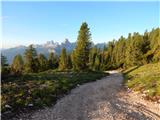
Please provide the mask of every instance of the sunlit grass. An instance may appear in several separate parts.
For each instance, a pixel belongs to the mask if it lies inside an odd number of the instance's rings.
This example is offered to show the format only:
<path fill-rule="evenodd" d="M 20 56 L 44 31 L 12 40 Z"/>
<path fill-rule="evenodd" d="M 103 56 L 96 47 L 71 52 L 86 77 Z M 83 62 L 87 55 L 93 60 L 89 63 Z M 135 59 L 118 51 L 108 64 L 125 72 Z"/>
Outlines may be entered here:
<path fill-rule="evenodd" d="M 124 71 L 125 77 L 125 84 L 130 88 L 136 91 L 139 91 L 146 94 L 147 97 L 151 99 L 156 100 L 160 97 L 160 63 L 155 63 L 153 64 L 149 64 L 136 68 L 138 69 L 133 69 L 133 68 L 129 70 Z"/>

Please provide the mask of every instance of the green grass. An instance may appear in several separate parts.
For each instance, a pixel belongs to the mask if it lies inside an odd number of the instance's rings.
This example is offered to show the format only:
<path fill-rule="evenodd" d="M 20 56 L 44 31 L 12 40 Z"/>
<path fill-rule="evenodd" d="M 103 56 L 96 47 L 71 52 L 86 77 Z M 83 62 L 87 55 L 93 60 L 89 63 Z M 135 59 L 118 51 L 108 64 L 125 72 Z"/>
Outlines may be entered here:
<path fill-rule="evenodd" d="M 46 106 L 50 106 L 55 103 L 58 98 L 67 93 L 73 88 L 77 86 L 78 84 L 82 84 L 88 82 L 94 81 L 108 75 L 107 73 L 99 72 L 82 72 L 78 73 L 70 72 L 59 72 L 51 70 L 39 73 L 25 74 L 20 77 L 10 77 L 2 83 L 1 96 L 1 103 L 2 113 L 9 110 L 13 112 L 24 109 L 24 108 L 29 109 L 31 109 L 36 108 L 34 109 L 41 108 Z M 5 105 L 8 105 L 12 107 L 10 108 L 6 108 Z M 29 104 L 33 104 L 33 108 L 28 106 Z"/>
<path fill-rule="evenodd" d="M 148 64 L 143 66 L 137 67 L 133 67 L 129 69 L 124 71 L 125 80 L 124 81 L 125 85 L 127 85 L 127 87 L 133 89 L 135 91 L 139 91 L 146 94 L 146 98 L 156 101 L 156 100 L 160 99 L 160 63 L 155 63 L 153 64 Z"/>

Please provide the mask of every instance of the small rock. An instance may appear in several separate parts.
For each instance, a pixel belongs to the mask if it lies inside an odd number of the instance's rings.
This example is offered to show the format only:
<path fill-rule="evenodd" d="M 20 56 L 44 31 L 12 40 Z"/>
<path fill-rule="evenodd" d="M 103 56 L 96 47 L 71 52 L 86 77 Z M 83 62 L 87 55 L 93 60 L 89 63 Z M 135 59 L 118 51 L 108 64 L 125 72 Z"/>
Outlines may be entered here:
<path fill-rule="evenodd" d="M 146 97 L 146 94 L 143 93 L 142 96 L 145 97 Z"/>
<path fill-rule="evenodd" d="M 13 108 L 9 105 L 5 105 L 6 108 Z"/>
<path fill-rule="evenodd" d="M 132 113 L 132 111 L 130 110 L 127 111 L 130 113 Z"/>
<path fill-rule="evenodd" d="M 129 88 L 127 92 L 129 93 L 132 92 L 131 88 L 130 90 Z"/>
<path fill-rule="evenodd" d="M 115 105 L 118 106 L 120 109 L 120 105 L 118 104 Z"/>
<path fill-rule="evenodd" d="M 29 107 L 33 107 L 33 104 L 28 104 Z"/>

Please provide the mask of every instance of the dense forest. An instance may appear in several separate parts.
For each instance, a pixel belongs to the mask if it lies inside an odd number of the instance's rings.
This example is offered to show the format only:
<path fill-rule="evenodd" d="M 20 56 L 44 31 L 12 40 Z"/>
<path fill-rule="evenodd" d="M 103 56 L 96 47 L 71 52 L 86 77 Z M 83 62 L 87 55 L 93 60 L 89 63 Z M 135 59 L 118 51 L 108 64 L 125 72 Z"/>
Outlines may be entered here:
<path fill-rule="evenodd" d="M 144 34 L 139 34 L 138 32 L 132 33 L 134 34 L 129 33 L 127 38 L 121 36 L 118 40 L 114 40 L 106 44 L 103 49 L 100 49 L 93 45 L 92 41 L 91 40 L 91 35 L 90 30 L 87 23 L 83 22 L 81 26 L 78 34 L 76 48 L 71 52 L 73 53 L 66 53 L 66 49 L 64 47 L 62 50 L 60 56 L 57 55 L 51 52 L 48 58 L 44 57 L 46 56 L 42 54 L 38 54 L 32 44 L 26 50 L 24 56 L 18 55 L 16 55 L 12 63 L 13 64 L 9 66 L 7 63 L 7 59 L 5 56 L 1 55 L 2 74 L 2 78 L 10 74 L 15 75 L 20 75 L 24 73 L 34 73 L 45 71 L 51 69 L 56 69 L 62 71 L 72 70 L 75 71 L 97 71 L 101 70 L 102 71 L 110 69 L 124 68 L 128 68 L 137 65 L 143 65 L 149 63 L 157 62 L 160 61 L 160 28 L 153 29 L 149 32 L 145 30 Z"/>

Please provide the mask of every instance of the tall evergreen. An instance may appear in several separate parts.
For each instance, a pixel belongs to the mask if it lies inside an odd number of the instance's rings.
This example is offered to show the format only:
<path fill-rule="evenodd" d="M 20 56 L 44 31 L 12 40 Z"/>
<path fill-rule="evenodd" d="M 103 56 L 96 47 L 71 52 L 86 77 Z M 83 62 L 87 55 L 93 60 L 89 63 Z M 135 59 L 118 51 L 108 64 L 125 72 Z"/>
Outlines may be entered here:
<path fill-rule="evenodd" d="M 150 47 L 151 49 L 148 54 L 152 57 L 152 61 L 155 62 L 156 62 L 160 61 L 160 28 L 156 28 L 158 29 L 153 29 L 150 34 L 149 37 L 150 43 Z"/>
<path fill-rule="evenodd" d="M 37 61 L 39 64 L 38 69 L 39 71 L 43 71 L 47 70 L 48 66 L 46 57 L 42 54 L 39 54 L 38 57 L 38 61 Z"/>
<path fill-rule="evenodd" d="M 24 66 L 24 62 L 22 56 L 18 54 L 18 55 L 15 56 L 12 63 L 11 68 L 13 73 L 18 74 L 22 74 Z"/>
<path fill-rule="evenodd" d="M 37 67 L 39 66 L 36 66 L 36 60 L 35 60 L 37 56 L 37 54 L 36 49 L 32 46 L 34 45 L 30 45 L 26 50 L 24 54 L 25 60 L 25 71 L 28 72 L 37 72 Z"/>
<path fill-rule="evenodd" d="M 67 68 L 70 69 L 72 68 L 72 63 L 71 54 L 68 54 L 67 57 Z"/>
<path fill-rule="evenodd" d="M 115 46 L 114 42 L 115 44 L 115 40 L 108 42 L 107 47 L 106 51 L 107 50 L 106 54 L 107 58 L 106 57 L 107 61 L 106 59 L 107 62 L 106 65 L 106 69 L 111 69 L 115 66 L 115 62 L 113 52 Z"/>
<path fill-rule="evenodd" d="M 75 50 L 76 65 L 76 69 L 81 71 L 89 69 L 89 53 L 91 46 L 91 36 L 90 31 L 88 27 L 88 25 L 85 21 L 84 24 L 83 22 L 80 28 L 77 40 L 77 42 Z"/>
<path fill-rule="evenodd" d="M 67 69 L 67 55 L 65 47 L 64 49 L 63 47 L 60 55 L 59 66 L 59 70 L 63 70 Z"/>
<path fill-rule="evenodd" d="M 125 50 L 126 46 L 126 40 L 122 35 L 119 40 L 116 42 L 115 46 L 116 54 L 115 52 L 115 57 L 116 67 L 123 67 L 124 66 L 125 58 L 125 52 L 126 48 Z"/>
<path fill-rule="evenodd" d="M 1 67 L 8 66 L 7 59 L 4 55 L 1 54 Z"/>
<path fill-rule="evenodd" d="M 142 51 L 143 45 L 144 44 L 143 37 L 138 33 L 134 33 L 133 36 L 132 44 L 131 48 L 132 46 L 131 56 L 132 54 L 131 59 L 133 65 L 141 65 L 142 64 L 143 56 L 143 49 Z"/>
<path fill-rule="evenodd" d="M 76 54 L 74 49 L 71 54 L 71 58 L 72 66 L 73 71 L 76 71 Z"/>
<path fill-rule="evenodd" d="M 1 76 L 2 78 L 9 75 L 10 73 L 10 68 L 7 62 L 7 58 L 3 55 L 1 53 Z M 2 81 L 3 83 L 3 78 Z"/>
<path fill-rule="evenodd" d="M 100 68 L 101 70 L 105 70 L 106 57 L 105 53 L 106 47 L 106 45 L 104 45 L 103 50 L 101 52 L 101 63 Z"/>
<path fill-rule="evenodd" d="M 52 52 L 49 53 L 48 62 L 48 68 L 51 69 L 56 69 L 58 66 L 58 57 Z"/>
<path fill-rule="evenodd" d="M 100 59 L 100 55 L 97 54 L 95 58 L 94 69 L 95 70 L 100 70 L 100 66 L 101 62 Z"/>
<path fill-rule="evenodd" d="M 128 67 L 133 65 L 131 60 L 132 54 L 131 53 L 133 48 L 131 43 L 132 41 L 132 36 L 130 32 L 128 35 L 128 37 L 126 41 L 126 45 L 125 58 L 125 67 Z"/>
<path fill-rule="evenodd" d="M 97 51 L 98 51 L 96 46 L 92 48 L 91 48 L 89 56 L 89 65 L 91 70 L 95 69 L 94 68 L 95 61 L 97 53 Z"/>

